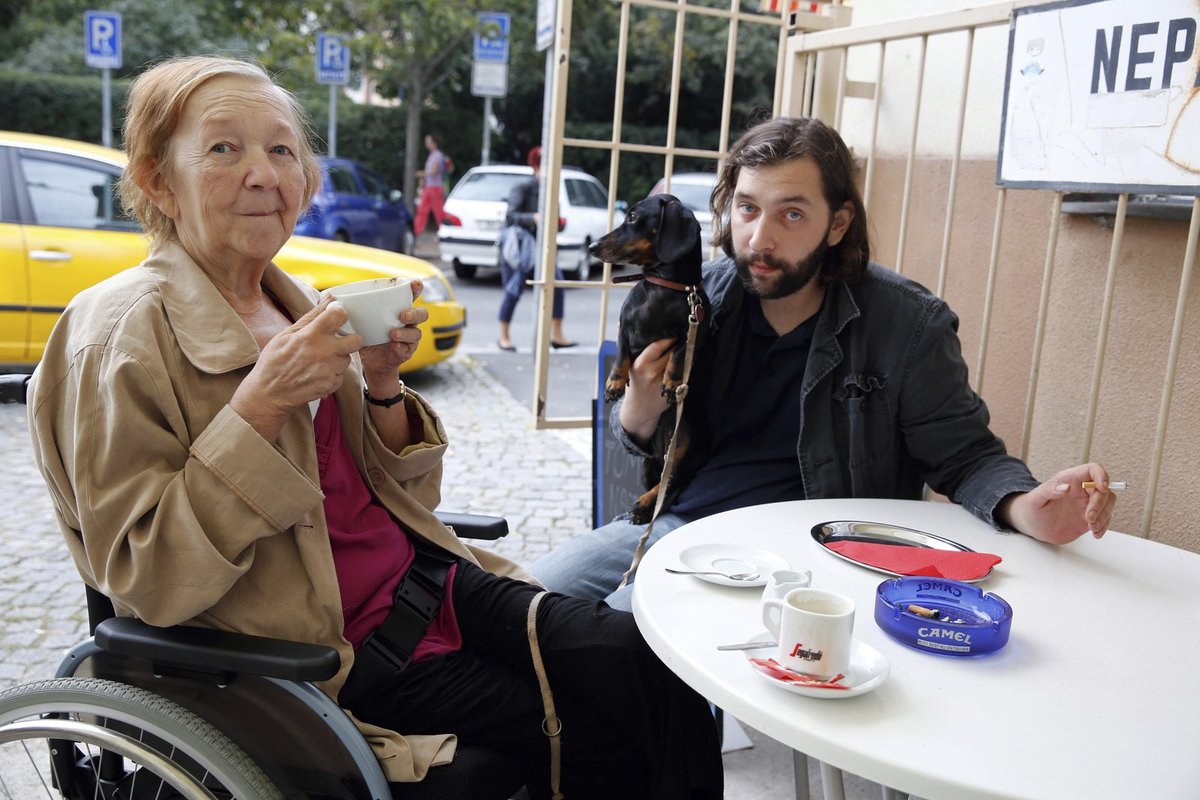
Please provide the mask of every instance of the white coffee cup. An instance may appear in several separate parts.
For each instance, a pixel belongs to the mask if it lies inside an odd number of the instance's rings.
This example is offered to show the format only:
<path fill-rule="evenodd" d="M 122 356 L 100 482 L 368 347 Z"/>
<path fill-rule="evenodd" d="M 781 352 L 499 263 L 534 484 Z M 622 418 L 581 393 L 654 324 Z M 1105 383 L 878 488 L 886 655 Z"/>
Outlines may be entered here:
<path fill-rule="evenodd" d="M 399 314 L 413 305 L 412 285 L 409 279 L 396 277 L 365 280 L 336 286 L 324 291 L 322 297 L 331 295 L 347 311 L 348 321 L 342 333 L 356 333 L 362 337 L 364 346 L 378 345 L 389 341 L 390 329 L 404 326 L 399 320 Z"/>
<path fill-rule="evenodd" d="M 810 570 L 787 570 L 774 570 L 769 576 L 762 594 L 762 602 L 772 599 L 782 599 L 793 589 L 811 586 L 812 574 Z"/>
<path fill-rule="evenodd" d="M 834 592 L 806 587 L 790 590 L 782 599 L 772 598 L 764 601 L 762 607 L 762 622 L 779 644 L 777 659 L 782 665 L 795 671 L 823 679 L 846 673 L 849 669 L 855 606 L 850 597 Z"/>

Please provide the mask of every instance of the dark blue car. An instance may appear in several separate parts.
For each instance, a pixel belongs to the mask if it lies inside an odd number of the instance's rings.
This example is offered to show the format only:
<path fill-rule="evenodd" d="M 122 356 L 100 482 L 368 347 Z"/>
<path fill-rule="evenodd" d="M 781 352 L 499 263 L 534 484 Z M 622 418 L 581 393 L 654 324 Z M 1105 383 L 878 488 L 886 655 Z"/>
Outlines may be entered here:
<path fill-rule="evenodd" d="M 321 157 L 320 161 L 323 175 L 321 188 L 296 226 L 295 234 L 337 240 L 411 254 L 415 241 L 411 213 L 404 203 L 402 192 L 392 188 L 376 173 L 351 159 Z"/>

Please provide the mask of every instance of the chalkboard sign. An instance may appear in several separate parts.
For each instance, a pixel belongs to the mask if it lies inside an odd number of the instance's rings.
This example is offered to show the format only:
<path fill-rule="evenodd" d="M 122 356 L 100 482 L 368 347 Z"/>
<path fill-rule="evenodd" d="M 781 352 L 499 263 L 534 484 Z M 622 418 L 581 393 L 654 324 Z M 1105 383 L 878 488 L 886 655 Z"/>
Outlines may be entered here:
<path fill-rule="evenodd" d="M 631 508 L 634 502 L 644 491 L 641 483 L 642 459 L 629 453 L 611 432 L 609 421 L 612 404 L 604 401 L 604 383 L 617 355 L 616 342 L 609 340 L 603 342 L 599 350 L 597 361 L 598 370 L 597 389 L 593 403 L 593 527 L 600 527 Z"/>

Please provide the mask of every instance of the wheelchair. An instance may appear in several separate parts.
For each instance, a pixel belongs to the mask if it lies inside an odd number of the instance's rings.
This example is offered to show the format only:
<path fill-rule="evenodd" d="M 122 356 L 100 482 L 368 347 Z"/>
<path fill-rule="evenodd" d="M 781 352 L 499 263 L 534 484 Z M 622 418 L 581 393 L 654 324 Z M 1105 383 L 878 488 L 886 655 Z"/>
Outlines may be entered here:
<path fill-rule="evenodd" d="M 422 782 L 389 785 L 367 741 L 340 706 L 313 684 L 336 675 L 341 659 L 334 648 L 185 626 L 159 629 L 135 619 L 115 617 L 110 599 L 86 586 L 90 636 L 67 651 L 53 679 L 18 685 L 0 693 L 0 798 L 51 798 L 111 800 L 344 800 L 501 800 L 524 795 L 522 774 L 516 762 L 494 751 L 460 746 L 452 764 L 432 767 Z M 498 539 L 509 532 L 504 518 L 439 512 L 440 519 L 465 538 Z M 0 402 L 23 402 L 28 375 L 0 376 Z"/>

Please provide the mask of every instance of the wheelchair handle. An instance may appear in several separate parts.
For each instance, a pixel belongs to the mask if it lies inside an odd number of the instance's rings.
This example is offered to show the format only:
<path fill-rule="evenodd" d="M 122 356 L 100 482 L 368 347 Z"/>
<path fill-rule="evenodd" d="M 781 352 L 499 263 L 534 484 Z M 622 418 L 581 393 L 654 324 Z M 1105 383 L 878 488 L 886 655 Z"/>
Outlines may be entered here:
<path fill-rule="evenodd" d="M 26 374 L 2 374 L 0 378 L 0 404 L 10 404 L 19 403 L 24 404 L 26 400 L 27 385 L 32 375 Z"/>

